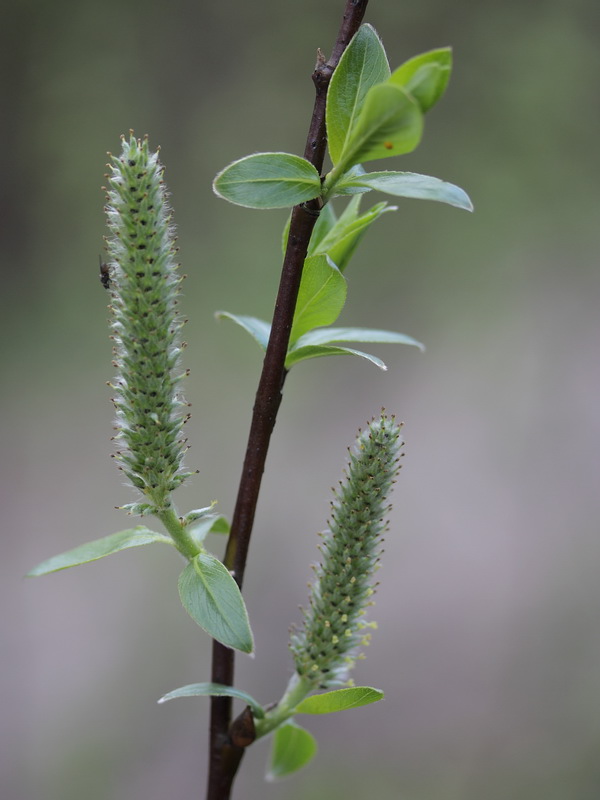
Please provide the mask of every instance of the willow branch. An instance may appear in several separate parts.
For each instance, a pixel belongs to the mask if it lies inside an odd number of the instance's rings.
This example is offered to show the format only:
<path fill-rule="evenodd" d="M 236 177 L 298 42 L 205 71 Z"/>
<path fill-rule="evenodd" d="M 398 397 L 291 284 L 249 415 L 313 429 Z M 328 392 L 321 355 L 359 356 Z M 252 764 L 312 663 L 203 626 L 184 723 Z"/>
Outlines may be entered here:
<path fill-rule="evenodd" d="M 249 546 L 260 488 L 270 441 L 282 397 L 282 390 L 286 375 L 285 362 L 303 266 L 312 232 L 320 211 L 320 201 L 316 199 L 293 209 L 288 240 L 273 317 L 271 331 L 256 395 L 248 441 L 224 563 L 232 572 L 238 584 L 242 586 Z M 329 82 L 344 50 L 360 26 L 369 0 L 346 0 L 343 18 L 331 56 L 326 62 L 320 53 L 312 78 L 316 92 L 315 101 L 304 153 L 304 157 L 321 173 L 326 149 L 325 106 Z M 229 800 L 232 783 L 245 749 L 231 742 L 230 732 L 232 700 L 227 697 L 212 697 L 211 704 L 209 779 L 207 800 Z M 232 685 L 234 676 L 234 651 L 213 641 L 212 682 Z"/>

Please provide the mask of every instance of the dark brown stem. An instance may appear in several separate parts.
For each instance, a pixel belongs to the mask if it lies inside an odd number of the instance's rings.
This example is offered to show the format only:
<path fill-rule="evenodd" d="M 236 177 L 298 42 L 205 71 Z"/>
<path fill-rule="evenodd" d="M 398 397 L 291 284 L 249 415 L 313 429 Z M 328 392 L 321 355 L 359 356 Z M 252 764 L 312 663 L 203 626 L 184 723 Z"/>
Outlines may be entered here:
<path fill-rule="evenodd" d="M 255 401 L 245 458 L 224 563 L 232 572 L 238 584 L 242 586 L 248 550 L 262 478 L 271 436 L 281 401 L 286 372 L 284 365 L 303 266 L 312 232 L 322 204 L 317 199 L 293 208 L 289 235 L 273 317 L 271 331 Z M 321 174 L 326 148 L 325 109 L 327 90 L 334 70 L 344 50 L 360 26 L 369 0 L 346 0 L 343 18 L 331 57 L 325 62 L 320 53 L 312 78 L 316 94 L 304 155 Z M 212 697 L 211 706 L 209 772 L 207 800 L 229 800 L 233 781 L 245 749 L 232 743 L 230 735 L 232 700 L 226 697 Z M 228 685 L 234 685 L 234 651 L 213 641 L 212 682 Z"/>

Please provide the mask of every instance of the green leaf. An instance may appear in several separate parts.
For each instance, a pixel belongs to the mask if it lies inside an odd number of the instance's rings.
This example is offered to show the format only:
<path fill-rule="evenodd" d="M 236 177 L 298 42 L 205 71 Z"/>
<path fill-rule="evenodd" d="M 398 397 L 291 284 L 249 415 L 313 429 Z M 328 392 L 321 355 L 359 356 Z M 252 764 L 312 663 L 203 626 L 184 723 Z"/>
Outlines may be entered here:
<path fill-rule="evenodd" d="M 300 349 L 304 347 L 349 341 L 354 342 L 389 343 L 410 345 L 417 347 L 423 351 L 425 346 L 413 338 L 401 333 L 386 330 L 355 327 L 330 327 L 322 329 L 311 331 L 302 336 L 295 344 L 294 349 Z"/>
<path fill-rule="evenodd" d="M 182 519 L 182 524 L 186 527 L 192 523 L 202 519 L 209 518 L 213 519 L 215 515 L 213 512 L 217 501 L 213 501 L 210 506 L 192 510 L 185 514 L 185 515 Z"/>
<path fill-rule="evenodd" d="M 372 87 L 367 94 L 361 113 L 346 143 L 338 164 L 339 170 L 342 174 L 356 164 L 411 152 L 416 148 L 421 138 L 423 126 L 423 118 L 420 108 L 415 100 L 401 88 L 387 83 Z M 336 188 L 329 187 L 334 193 Z"/>
<path fill-rule="evenodd" d="M 349 179 L 349 185 L 358 185 L 383 192 L 394 196 L 430 200 L 441 202 L 470 211 L 474 209 L 469 197 L 461 188 L 453 184 L 434 177 L 407 172 L 383 171 L 379 172 L 367 173 L 361 176 Z M 341 180 L 341 186 L 346 184 L 345 177 Z"/>
<path fill-rule="evenodd" d="M 306 697 L 297 707 L 294 713 L 317 714 L 327 714 L 371 704 L 380 700 L 384 697 L 383 691 L 370 687 L 351 687 L 336 690 L 322 694 Z"/>
<path fill-rule="evenodd" d="M 339 218 L 315 247 L 312 254 L 325 253 L 329 253 L 332 247 L 344 237 L 359 218 L 358 213 L 362 197 L 358 195 L 353 197 L 348 203 L 342 214 Z"/>
<path fill-rule="evenodd" d="M 326 254 L 331 247 L 344 236 L 351 224 L 357 219 L 361 201 L 361 196 L 356 194 L 347 204 L 339 219 L 334 217 L 327 229 L 318 240 L 313 241 L 312 236 L 307 255 Z M 324 208 L 328 208 L 332 204 L 328 203 Z"/>
<path fill-rule="evenodd" d="M 319 196 L 321 192 L 321 184 L 319 174 L 313 165 L 305 159 L 292 154 L 277 153 L 260 153 L 248 156 L 233 162 L 216 176 L 213 183 L 213 188 L 216 194 L 224 199 L 241 206 L 258 209 L 267 209 L 293 206 Z"/>
<path fill-rule="evenodd" d="M 263 350 L 266 350 L 270 334 L 271 326 L 269 323 L 260 319 L 250 316 L 235 315 L 225 311 L 218 311 L 214 313 L 217 319 L 225 318 L 231 320 L 248 332 L 255 340 Z"/>
<path fill-rule="evenodd" d="M 448 84 L 452 66 L 452 53 L 451 48 L 440 48 L 419 55 L 410 59 L 395 70 L 390 77 L 388 83 L 400 86 L 410 93 L 418 103 L 423 113 L 427 111 L 440 99 Z"/>
<path fill-rule="evenodd" d="M 338 221 L 340 229 L 344 229 L 351 225 L 354 221 L 358 219 L 360 207 L 362 200 L 361 196 L 355 196 L 347 204 Z M 365 171 L 359 164 L 356 167 L 351 169 L 347 174 L 359 174 L 358 167 L 364 175 Z"/>
<path fill-rule="evenodd" d="M 387 367 L 383 361 L 375 356 L 352 348 L 328 346 L 306 346 L 301 348 L 290 350 L 286 358 L 285 365 L 286 369 L 290 369 L 294 365 L 304 360 L 321 357 L 339 355 L 355 355 L 366 359 L 385 371 Z"/>
<path fill-rule="evenodd" d="M 144 526 L 138 526 L 132 529 L 124 530 L 79 546 L 73 549 L 53 557 L 43 562 L 27 573 L 27 577 L 39 576 L 82 564 L 94 561 L 122 550 L 158 542 L 175 545 L 170 537 L 152 531 Z"/>
<path fill-rule="evenodd" d="M 253 651 L 253 639 L 246 609 L 239 587 L 225 566 L 213 555 L 205 552 L 198 555 L 188 564 L 179 577 L 179 591 L 182 604 L 194 621 L 214 638 L 226 646 L 248 653 Z"/>
<path fill-rule="evenodd" d="M 290 338 L 290 344 L 303 334 L 315 327 L 329 325 L 337 319 L 345 303 L 347 288 L 346 281 L 335 264 L 325 255 L 318 255 L 305 258 L 302 276 Z"/>
<path fill-rule="evenodd" d="M 318 248 L 320 243 L 323 239 L 336 224 L 337 218 L 334 210 L 331 204 L 327 203 L 321 210 L 319 217 L 313 230 L 309 244 L 308 252 L 308 256 L 314 255 Z"/>
<path fill-rule="evenodd" d="M 318 218 L 312 232 L 307 255 L 312 255 L 315 247 L 328 232 L 336 222 L 337 218 L 334 210 L 331 204 L 327 203 L 321 210 Z M 282 235 L 282 256 L 285 257 L 291 221 L 291 214 L 287 220 Z M 360 189 L 359 192 L 369 191 L 365 189 Z"/>
<path fill-rule="evenodd" d="M 317 752 L 317 744 L 315 739 L 309 732 L 292 721 L 288 721 L 276 729 L 273 740 L 270 765 L 265 780 L 272 781 L 283 778 L 298 770 L 310 762 Z"/>
<path fill-rule="evenodd" d="M 206 537 L 209 533 L 227 534 L 230 528 L 229 522 L 224 515 L 213 515 L 206 517 L 190 525 L 189 529 L 189 533 L 195 543 L 201 547 Z"/>
<path fill-rule="evenodd" d="M 245 692 L 232 687 L 214 683 L 197 683 L 181 687 L 166 694 L 156 702 L 163 703 L 173 699 L 181 697 L 204 696 L 229 696 L 243 700 L 248 705 L 252 708 L 254 716 L 259 719 L 264 717 L 264 709 L 254 698 Z"/>
<path fill-rule="evenodd" d="M 377 204 L 363 214 L 354 218 L 348 217 L 349 223 L 345 224 L 344 214 L 321 243 L 318 249 L 327 254 L 339 269 L 343 272 L 362 238 L 372 223 L 385 213 L 396 210 L 397 206 L 389 206 L 385 201 Z M 355 197 L 349 205 L 352 205 L 354 201 L 360 201 L 360 197 Z"/>
<path fill-rule="evenodd" d="M 217 515 L 208 533 L 221 534 L 229 534 L 230 530 L 230 524 L 227 518 L 223 515 Z"/>
<path fill-rule="evenodd" d="M 356 186 L 352 185 L 352 180 L 366 174 L 365 170 L 360 164 L 356 164 L 349 170 L 345 173 L 341 181 L 335 183 L 335 188 L 331 196 L 363 194 L 370 190 L 365 187 Z"/>
<path fill-rule="evenodd" d="M 327 94 L 326 119 L 329 152 L 334 165 L 338 163 L 361 110 L 366 94 L 371 87 L 387 80 L 390 74 L 386 53 L 380 40 L 374 29 L 366 23 L 357 32 L 344 52 L 333 74 Z"/>

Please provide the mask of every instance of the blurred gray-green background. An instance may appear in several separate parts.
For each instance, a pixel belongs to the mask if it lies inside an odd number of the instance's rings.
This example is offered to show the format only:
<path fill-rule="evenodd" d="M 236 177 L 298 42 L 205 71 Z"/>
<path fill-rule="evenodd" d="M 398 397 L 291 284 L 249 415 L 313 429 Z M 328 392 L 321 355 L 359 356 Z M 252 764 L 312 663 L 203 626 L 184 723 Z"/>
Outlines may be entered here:
<path fill-rule="evenodd" d="M 595 0 L 373 2 L 366 18 L 380 31 L 393 66 L 418 52 L 451 43 L 456 67 L 447 94 L 428 117 L 424 141 L 415 154 L 381 166 L 436 175 L 464 186 L 476 205 L 474 216 L 440 205 L 403 200 L 370 231 L 348 271 L 349 299 L 339 323 L 399 329 L 427 343 L 425 355 L 409 348 L 373 347 L 390 367 L 386 374 L 360 359 L 328 359 L 300 364 L 290 375 L 268 465 L 249 562 L 245 592 L 258 643 L 256 659 L 239 658 L 238 685 L 265 702 L 277 699 L 290 671 L 286 630 L 299 616 L 329 501 L 355 430 L 383 406 L 404 420 L 407 443 L 373 616 L 380 625 L 354 679 L 386 690 L 380 705 L 308 722 L 321 746 L 315 764 L 284 784 L 264 784 L 265 743 L 251 749 L 237 781 L 238 800 L 328 800 L 332 798 L 394 800 L 595 800 L 600 794 L 599 374 L 599 130 L 600 18 Z M 133 499 L 110 460 L 112 408 L 105 382 L 112 377 L 106 303 L 96 267 L 104 233 L 102 179 L 107 150 L 119 151 L 119 135 L 131 128 L 160 145 L 178 228 L 185 282 L 187 397 L 193 404 L 188 465 L 201 471 L 179 494 L 183 510 L 218 499 L 223 513 L 231 513 L 261 358 L 256 345 L 237 328 L 213 320 L 214 309 L 269 317 L 279 270 L 279 239 L 286 213 L 248 211 L 223 203 L 210 192 L 212 176 L 232 159 L 261 149 L 301 152 L 314 96 L 310 79 L 317 47 L 330 52 L 343 0 L 186 2 L 32 2 L 12 0 L 3 13 L 2 196 L 2 542 L 1 795 L 4 800 L 179 800 L 204 796 L 207 702 L 201 699 L 155 705 L 165 691 L 209 678 L 209 641 L 180 608 L 175 582 L 181 564 L 172 553 L 148 547 L 36 581 L 21 578 L 31 566 L 51 555 L 127 526 L 131 521 L 113 507 Z"/>

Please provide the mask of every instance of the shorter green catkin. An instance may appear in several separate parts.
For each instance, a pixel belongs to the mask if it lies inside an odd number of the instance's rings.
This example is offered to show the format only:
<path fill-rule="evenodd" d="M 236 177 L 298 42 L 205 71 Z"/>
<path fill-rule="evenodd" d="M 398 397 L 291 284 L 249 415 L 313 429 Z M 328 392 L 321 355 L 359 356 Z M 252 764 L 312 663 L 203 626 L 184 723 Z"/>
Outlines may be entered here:
<path fill-rule="evenodd" d="M 379 565 L 379 546 L 387 526 L 386 516 L 390 509 L 386 499 L 399 469 L 399 451 L 402 445 L 400 425 L 383 413 L 380 418 L 373 419 L 365 430 L 360 432 L 353 448 L 349 449 L 350 462 L 332 503 L 330 529 L 323 534 L 323 542 L 320 548 L 323 560 L 315 567 L 316 579 L 311 588 L 310 605 L 305 611 L 302 629 L 292 633 L 290 645 L 293 655 L 297 674 L 316 689 L 344 683 L 354 663 L 359 646 L 369 643 L 365 629 L 374 625 L 363 620 L 374 592 L 372 578 Z"/>
<path fill-rule="evenodd" d="M 150 153 L 147 138 L 137 139 L 131 134 L 129 140 L 122 136 L 121 156 L 111 156 L 109 167 L 106 214 L 111 235 L 108 240 L 109 263 L 106 283 L 111 293 L 112 335 L 117 373 L 114 383 L 117 433 L 114 439 L 122 446 L 114 455 L 132 485 L 142 492 L 145 502 L 125 507 L 135 513 L 159 512 L 170 506 L 170 494 L 190 473 L 182 472 L 182 462 L 187 446 L 180 432 L 189 415 L 184 410 L 187 406 L 179 392 L 179 383 L 188 372 L 176 372 L 181 350 L 180 331 L 184 322 L 176 311 L 180 282 L 171 216 L 158 153 Z"/>

